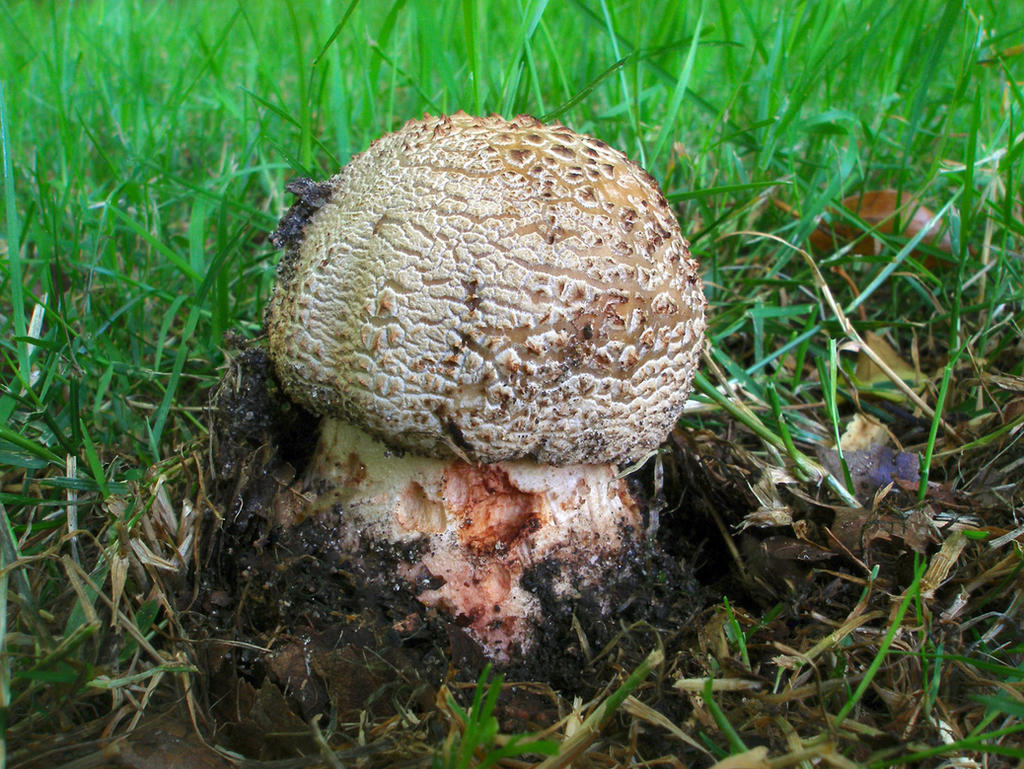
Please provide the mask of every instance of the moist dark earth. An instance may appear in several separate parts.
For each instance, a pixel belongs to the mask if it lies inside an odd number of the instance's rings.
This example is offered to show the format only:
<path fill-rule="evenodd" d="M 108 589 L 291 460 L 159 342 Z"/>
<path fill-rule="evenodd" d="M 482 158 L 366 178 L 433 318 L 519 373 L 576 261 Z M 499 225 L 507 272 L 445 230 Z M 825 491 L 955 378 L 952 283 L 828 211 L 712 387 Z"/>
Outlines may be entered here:
<path fill-rule="evenodd" d="M 878 568 L 878 588 L 868 595 L 881 624 L 891 612 L 891 601 L 913 578 L 916 563 L 937 553 L 936 526 L 949 526 L 960 513 L 996 524 L 1007 517 L 944 485 L 929 491 L 946 512 L 940 521 L 930 503 L 915 507 L 916 485 L 894 475 L 886 499 L 851 508 L 821 503 L 822 490 L 774 471 L 744 447 L 753 440 L 727 425 L 722 432 L 676 429 L 654 459 L 628 477 L 643 517 L 641 532 L 607 569 L 600 587 L 567 602 L 551 595 L 543 565 L 523 577 L 542 603 L 544 619 L 534 649 L 508 664 L 496 714 L 503 733 L 535 732 L 566 717 L 576 706 L 605 698 L 655 648 L 666 658 L 635 693 L 638 701 L 680 728 L 709 733 L 699 696 L 674 687 L 681 678 L 733 677 L 759 680 L 764 696 L 722 692 L 717 698 L 748 747 L 765 744 L 785 752 L 787 738 L 770 725 L 781 711 L 816 724 L 832 689 L 785 704 L 769 695 L 777 681 L 779 650 L 806 648 L 864 610 L 864 569 Z M 421 605 L 397 574 L 396 565 L 416 555 L 414 547 L 373 546 L 352 553 L 337 546 L 345 510 L 340 506 L 281 525 L 275 522 L 273 501 L 295 492 L 317 441 L 318 420 L 282 396 L 265 353 L 259 342 L 241 343 L 210 405 L 211 444 L 205 488 L 210 505 L 192 581 L 181 600 L 189 637 L 197 651 L 202 712 L 211 714 L 217 743 L 247 757 L 269 760 L 317 752 L 310 724 L 319 724 L 347 745 L 365 745 L 365 766 L 423 765 L 450 733 L 449 695 L 467 707 L 487 660 L 457 619 Z M 666 729 L 620 713 L 618 724 L 603 731 L 609 751 L 628 745 L 632 756 L 668 756 L 702 766 L 709 757 L 682 743 Z M 908 708 L 865 694 L 858 717 L 896 747 L 906 742 Z M 980 542 L 965 562 L 973 572 L 1000 573 L 991 563 L 1002 556 Z M 742 660 L 722 623 L 732 614 L 741 619 L 749 661 Z M 940 641 L 950 650 L 964 650 L 964 630 L 956 623 L 945 623 Z M 955 580 L 934 590 L 935 607 L 948 605 L 959 588 Z M 887 746 L 864 738 L 847 747 L 860 758 Z M 875 652 L 869 643 L 849 649 L 865 667 Z M 903 672 L 912 702 L 923 671 Z M 946 688 L 959 689 L 967 680 L 957 673 Z"/>
<path fill-rule="evenodd" d="M 442 681 L 475 681 L 488 661 L 457 621 L 419 603 L 397 574 L 396 564 L 415 554 L 377 546 L 358 552 L 345 552 L 337 545 L 340 507 L 289 526 L 274 525 L 270 501 L 299 477 L 315 445 L 318 419 L 282 397 L 265 352 L 255 344 L 239 351 L 212 400 L 209 495 L 220 516 L 210 516 L 204 541 L 209 542 L 197 574 L 189 614 L 195 621 L 194 635 L 207 639 L 207 697 L 229 740 L 250 745 L 262 723 L 284 718 L 301 725 L 320 713 L 355 722 L 364 710 L 381 719 L 403 708 L 417 711 L 429 706 Z M 691 511 L 694 493 L 709 485 L 678 442 L 662 459 L 672 472 L 657 472 L 653 460 L 630 477 L 631 489 L 644 514 L 645 532 L 628 544 L 620 559 L 607 565 L 599 596 L 585 590 L 571 603 L 552 595 L 543 564 L 524 575 L 524 585 L 541 600 L 544 620 L 530 655 L 512 661 L 503 671 L 510 680 L 540 682 L 565 697 L 589 697 L 640 662 L 656 644 L 670 649 L 693 640 L 695 618 L 717 593 L 712 580 L 702 585 L 700 567 L 716 573 L 729 556 L 714 549 L 722 538 Z M 516 731 L 549 723 L 559 716 L 553 698 L 525 695 L 502 703 L 503 726 Z M 739 478 L 735 490 L 719 489 L 711 498 L 732 495 L 742 503 L 726 516 L 737 521 L 753 502 Z M 614 612 L 600 611 L 610 595 Z M 288 748 L 278 745 L 274 754 L 288 754 Z"/>

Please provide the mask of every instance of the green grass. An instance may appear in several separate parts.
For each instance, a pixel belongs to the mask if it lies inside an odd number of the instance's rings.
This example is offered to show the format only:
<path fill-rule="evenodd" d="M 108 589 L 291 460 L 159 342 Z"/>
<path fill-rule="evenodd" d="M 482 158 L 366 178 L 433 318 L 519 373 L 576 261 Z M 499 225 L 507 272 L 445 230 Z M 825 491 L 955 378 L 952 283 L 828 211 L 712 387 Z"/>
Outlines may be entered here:
<path fill-rule="evenodd" d="M 947 457 L 960 451 L 965 465 L 1006 434 L 1011 443 L 995 460 L 1009 467 L 1021 454 L 1012 409 L 1022 395 L 1024 91 L 1024 5 L 993 0 L 933 2 L 703 2 L 568 0 L 229 3 L 94 2 L 10 2 L 0 9 L 0 138 L 4 221 L 0 234 L 0 503 L 2 510 L 0 732 L 16 723 L 55 728 L 105 713 L 110 681 L 145 673 L 173 679 L 188 670 L 171 646 L 149 647 L 149 639 L 175 636 L 175 619 L 155 605 L 153 565 L 139 567 L 129 545 L 146 514 L 196 498 L 195 467 L 202 462 L 206 400 L 224 362 L 225 331 L 257 337 L 277 255 L 266 238 L 289 201 L 283 186 L 293 175 L 328 176 L 375 137 L 425 112 L 525 112 L 564 122 L 622 149 L 661 181 L 702 264 L 711 310 L 709 365 L 699 381 L 706 408 L 685 419 L 689 427 L 733 425 L 767 464 L 787 468 L 828 501 L 850 503 L 849 477 L 824 477 L 815 450 L 840 433 L 852 403 L 883 418 L 889 413 L 852 378 L 857 349 L 867 331 L 883 332 L 905 360 L 916 359 L 929 384 L 919 393 L 927 435 L 917 443 L 927 480 L 970 489 L 974 475 Z M 884 236 L 885 252 L 875 257 L 846 250 L 805 258 L 809 236 L 832 205 L 862 189 L 912 191 L 937 213 L 951 240 L 953 261 L 933 263 L 900 237 Z M 134 631 L 113 663 L 103 651 L 112 639 L 106 595 Z M 1019 720 L 1019 700 L 987 701 Z M 987 751 L 980 732 L 965 736 L 964 750 Z M 838 705 L 838 723 L 857 711 L 853 697 Z M 918 408 L 896 393 L 901 409 Z"/>
<path fill-rule="evenodd" d="M 478 679 L 471 705 L 468 709 L 462 709 L 452 696 L 448 693 L 446 703 L 463 734 L 452 731 L 443 751 L 435 755 L 431 769 L 468 769 L 474 765 L 480 769 L 497 764 L 501 759 L 529 753 L 551 755 L 558 753 L 558 745 L 552 741 L 526 740 L 513 736 L 499 748 L 495 750 L 495 744 L 499 731 L 499 720 L 493 715 L 501 690 L 503 678 L 500 674 L 490 679 L 491 668 L 488 664 Z M 486 750 L 485 756 L 478 761 L 474 754 Z"/>

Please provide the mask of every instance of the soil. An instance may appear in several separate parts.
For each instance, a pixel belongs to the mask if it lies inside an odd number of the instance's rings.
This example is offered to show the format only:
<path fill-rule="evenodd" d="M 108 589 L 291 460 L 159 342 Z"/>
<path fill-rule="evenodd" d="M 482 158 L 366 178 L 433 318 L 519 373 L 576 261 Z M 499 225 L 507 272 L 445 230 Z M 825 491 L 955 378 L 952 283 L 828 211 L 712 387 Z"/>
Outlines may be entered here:
<path fill-rule="evenodd" d="M 664 760 L 696 765 L 713 764 L 712 753 L 679 736 L 717 734 L 708 706 L 712 699 L 746 745 L 786 753 L 793 732 L 777 725 L 800 724 L 803 735 L 827 728 L 820 715 L 843 707 L 849 684 L 869 672 L 900 597 L 921 577 L 921 611 L 934 619 L 930 633 L 901 629 L 901 652 L 883 672 L 885 686 L 865 693 L 856 710 L 857 729 L 843 738 L 843 750 L 856 761 L 906 744 L 912 738 L 925 745 L 938 739 L 933 722 L 920 716 L 922 683 L 931 675 L 921 664 L 938 648 L 967 660 L 978 640 L 970 617 L 991 615 L 993 606 L 1015 601 L 1019 558 L 978 538 L 979 531 L 999 542 L 1016 532 L 1021 490 L 1011 474 L 1020 464 L 1020 441 L 1013 437 L 957 461 L 964 488 L 934 479 L 919 503 L 917 483 L 900 470 L 901 454 L 874 454 L 849 469 L 865 497 L 855 507 L 831 504 L 829 492 L 757 457 L 757 439 L 727 422 L 719 432 L 677 429 L 655 458 L 629 476 L 630 490 L 642 513 L 642 526 L 599 583 L 566 602 L 551 591 L 550 566 L 534 566 L 523 581 L 544 607 L 533 649 L 507 663 L 495 714 L 504 735 L 553 728 L 557 737 L 611 693 L 654 648 L 664 652 L 664 663 L 656 667 L 601 733 L 601 766 Z M 198 540 L 206 544 L 181 604 L 202 673 L 200 710 L 214 719 L 216 743 L 253 759 L 273 760 L 312 754 L 329 743 L 363 766 L 426 766 L 441 745 L 465 732 L 452 701 L 467 709 L 488 661 L 460 621 L 420 603 L 396 566 L 416 556 L 417 546 L 364 546 L 355 552 L 339 545 L 346 512 L 341 505 L 309 514 L 299 484 L 317 442 L 318 420 L 282 397 L 265 353 L 257 344 L 242 347 L 212 401 L 207 493 L 212 511 Z M 952 717 L 974 722 L 972 692 L 988 693 L 995 685 L 968 665 L 948 667 L 934 690 Z M 703 695 L 694 686 L 710 679 L 734 679 L 742 687 Z M 1010 622 L 999 629 L 1014 644 L 1020 636 Z M 281 499 L 295 515 L 280 517 Z"/>
<path fill-rule="evenodd" d="M 276 743 L 273 749 L 258 739 L 264 724 L 307 723 L 321 713 L 346 722 L 428 710 L 443 683 L 476 680 L 487 663 L 485 655 L 454 619 L 418 602 L 395 568 L 416 553 L 375 545 L 353 553 L 339 547 L 340 507 L 285 527 L 275 522 L 271 509 L 276 495 L 291 493 L 315 446 L 318 420 L 282 397 L 264 351 L 251 345 L 238 354 L 212 400 L 209 496 L 221 515 L 208 520 L 207 551 L 195 580 L 194 635 L 207 639 L 207 698 L 219 720 L 226 745 L 263 758 L 290 756 L 299 745 Z M 642 660 L 656 643 L 670 651 L 694 644 L 695 618 L 715 595 L 726 553 L 713 550 L 723 538 L 695 523 L 693 489 L 700 493 L 699 468 L 687 467 L 680 443 L 663 457 L 672 472 L 658 472 L 653 460 L 629 479 L 644 516 L 645 533 L 629 542 L 620 559 L 608 565 L 599 590 L 584 590 L 570 603 L 552 593 L 543 563 L 524 574 L 524 585 L 541 600 L 543 618 L 531 654 L 512 660 L 503 671 L 509 679 L 534 682 L 534 688 L 508 689 L 500 707 L 503 728 L 519 731 L 545 725 L 559 717 L 560 697 L 534 694 L 538 683 L 564 698 L 591 697 Z M 742 479 L 735 478 L 734 487 L 709 499 L 736 521 L 750 509 L 750 494 Z M 684 702 L 676 697 L 669 710 L 678 711 Z"/>

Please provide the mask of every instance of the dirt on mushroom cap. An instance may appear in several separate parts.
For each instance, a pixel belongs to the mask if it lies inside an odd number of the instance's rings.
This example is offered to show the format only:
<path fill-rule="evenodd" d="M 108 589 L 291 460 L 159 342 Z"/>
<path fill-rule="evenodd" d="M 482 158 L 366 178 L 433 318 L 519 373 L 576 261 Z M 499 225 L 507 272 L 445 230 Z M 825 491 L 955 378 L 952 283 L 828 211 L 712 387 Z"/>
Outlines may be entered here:
<path fill-rule="evenodd" d="M 317 185 L 316 205 L 303 204 L 301 227 L 286 215 L 287 249 L 267 315 L 269 350 L 288 395 L 313 411 L 356 423 L 394 446 L 429 455 L 457 455 L 483 463 L 530 456 L 551 464 L 622 461 L 657 447 L 677 419 L 689 392 L 703 342 L 705 300 L 696 265 L 669 206 L 651 176 L 602 141 L 528 118 L 473 117 L 463 114 L 415 121 L 373 143 L 325 185 Z"/>

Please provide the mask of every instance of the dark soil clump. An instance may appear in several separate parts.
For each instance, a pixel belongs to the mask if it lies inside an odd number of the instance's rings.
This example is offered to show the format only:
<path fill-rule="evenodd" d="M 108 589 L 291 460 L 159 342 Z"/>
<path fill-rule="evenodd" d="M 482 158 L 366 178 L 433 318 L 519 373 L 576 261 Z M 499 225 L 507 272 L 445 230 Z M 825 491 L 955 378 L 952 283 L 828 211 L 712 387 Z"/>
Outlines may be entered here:
<path fill-rule="evenodd" d="M 208 699 L 221 722 L 223 739 L 252 757 L 262 723 L 307 723 L 319 713 L 354 725 L 368 716 L 383 720 L 402 711 L 427 713 L 444 682 L 476 681 L 487 660 L 455 620 L 419 603 L 400 576 L 395 565 L 414 554 L 376 546 L 352 553 L 340 546 L 339 525 L 345 510 L 337 508 L 283 525 L 272 510 L 275 497 L 290 493 L 315 445 L 318 420 L 281 397 L 264 351 L 252 345 L 239 353 L 212 401 L 210 498 L 223 517 L 209 521 L 209 546 L 197 575 L 197 601 L 191 606 L 195 635 L 207 638 Z M 608 564 L 600 590 L 582 589 L 572 602 L 552 594 L 543 563 L 524 576 L 524 585 L 541 600 L 544 618 L 532 653 L 509 664 L 505 673 L 516 680 L 532 681 L 550 694 L 535 695 L 535 689 L 508 687 L 499 710 L 505 727 L 534 728 L 557 719 L 566 697 L 592 697 L 641 661 L 654 646 L 682 648 L 684 641 L 692 642 L 694 621 L 711 594 L 694 578 L 693 558 L 706 556 L 692 536 L 692 521 L 679 505 L 678 490 L 647 467 L 631 481 L 645 515 L 646 531 L 629 543 L 620 560 Z M 280 757 L 302 747 L 304 737 L 294 744 L 255 752 L 265 758 Z M 677 497 L 675 505 L 666 501 L 666 492 Z M 672 712 L 684 705 L 676 697 Z"/>

